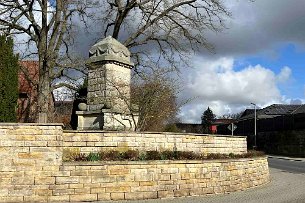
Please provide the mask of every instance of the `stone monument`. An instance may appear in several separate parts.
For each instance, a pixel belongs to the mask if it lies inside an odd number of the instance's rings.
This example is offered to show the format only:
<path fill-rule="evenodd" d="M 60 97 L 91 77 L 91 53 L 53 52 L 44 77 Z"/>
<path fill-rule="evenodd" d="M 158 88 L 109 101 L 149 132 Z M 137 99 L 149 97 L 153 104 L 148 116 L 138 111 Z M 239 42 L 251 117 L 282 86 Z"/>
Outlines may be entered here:
<path fill-rule="evenodd" d="M 115 39 L 110 36 L 94 44 L 89 51 L 89 58 L 86 63 L 88 67 L 88 83 L 87 104 L 83 104 L 79 105 L 80 111 L 75 112 L 78 116 L 78 130 L 98 129 L 103 130 L 135 130 L 138 119 L 137 113 L 133 112 L 131 103 L 130 102 L 130 91 L 131 69 L 133 68 L 133 64 L 130 59 L 130 52 L 126 47 Z"/>

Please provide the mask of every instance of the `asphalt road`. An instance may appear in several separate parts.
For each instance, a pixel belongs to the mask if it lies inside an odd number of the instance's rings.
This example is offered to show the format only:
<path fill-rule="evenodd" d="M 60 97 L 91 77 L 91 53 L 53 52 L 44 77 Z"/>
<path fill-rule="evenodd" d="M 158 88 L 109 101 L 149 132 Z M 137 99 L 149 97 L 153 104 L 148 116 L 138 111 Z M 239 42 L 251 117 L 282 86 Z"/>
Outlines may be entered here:
<path fill-rule="evenodd" d="M 279 158 L 268 158 L 269 167 L 272 168 L 274 168 L 289 172 L 294 173 L 305 173 L 305 162 L 300 161 L 288 160 L 283 159 Z M 304 191 L 305 193 L 305 188 Z"/>
<path fill-rule="evenodd" d="M 136 201 L 120 201 L 115 203 L 305 203 L 305 162 L 302 162 L 287 160 L 272 158 L 267 159 L 269 162 L 271 178 L 271 183 L 266 185 L 251 189 L 239 192 L 235 192 L 230 194 L 220 195 L 216 195 L 200 197 L 190 197 L 170 199 L 163 199 Z"/>

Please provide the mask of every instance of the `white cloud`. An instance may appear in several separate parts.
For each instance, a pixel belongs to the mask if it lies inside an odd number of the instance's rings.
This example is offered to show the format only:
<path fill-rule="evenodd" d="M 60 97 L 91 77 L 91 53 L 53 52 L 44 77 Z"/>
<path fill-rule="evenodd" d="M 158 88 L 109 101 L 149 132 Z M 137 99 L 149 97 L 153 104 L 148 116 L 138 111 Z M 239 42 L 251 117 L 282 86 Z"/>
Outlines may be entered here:
<path fill-rule="evenodd" d="M 280 73 L 277 75 L 269 69 L 260 65 L 246 67 L 243 69 L 238 71 L 234 70 L 234 58 L 220 58 L 213 61 L 201 58 L 195 58 L 194 66 L 196 67 L 193 73 L 189 74 L 185 81 L 184 91 L 182 93 L 180 98 L 197 98 L 187 105 L 188 106 L 183 107 L 180 115 L 183 120 L 187 122 L 199 122 L 201 113 L 209 106 L 217 116 L 230 113 L 235 113 L 250 107 L 250 103 L 253 102 L 261 106 L 265 106 L 274 103 L 278 103 L 282 101 L 282 96 L 278 87 L 278 83 L 286 81 L 290 78 L 291 70 L 289 67 L 283 67 Z"/>
<path fill-rule="evenodd" d="M 290 68 L 288 66 L 284 66 L 286 67 L 283 67 L 281 71 L 277 76 L 277 81 L 281 83 L 283 83 L 287 81 L 291 76 L 291 72 L 292 72 Z"/>

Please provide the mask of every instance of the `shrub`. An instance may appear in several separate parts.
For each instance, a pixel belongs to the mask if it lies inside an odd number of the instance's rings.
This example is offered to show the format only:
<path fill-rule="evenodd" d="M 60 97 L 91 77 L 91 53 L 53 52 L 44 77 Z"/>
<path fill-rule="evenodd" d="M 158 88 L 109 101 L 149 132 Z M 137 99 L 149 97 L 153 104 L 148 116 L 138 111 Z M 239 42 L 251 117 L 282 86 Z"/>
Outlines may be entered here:
<path fill-rule="evenodd" d="M 247 158 L 258 157 L 263 156 L 266 154 L 262 151 L 250 150 L 246 153 L 242 155 L 244 156 L 241 158 Z"/>
<path fill-rule="evenodd" d="M 140 153 L 138 158 L 140 159 L 138 160 L 147 160 L 146 155 L 146 153 L 144 152 L 142 152 Z"/>
<path fill-rule="evenodd" d="M 161 160 L 170 160 L 174 159 L 174 152 L 173 151 L 165 150 L 166 151 L 162 151 L 160 154 L 160 156 Z"/>
<path fill-rule="evenodd" d="M 180 160 L 194 160 L 199 158 L 199 155 L 198 155 L 191 151 L 178 151 L 177 154 L 177 159 Z"/>
<path fill-rule="evenodd" d="M 230 153 L 229 156 L 229 158 L 236 158 L 237 157 L 234 153 Z"/>
<path fill-rule="evenodd" d="M 229 156 L 225 154 L 213 153 L 211 153 L 207 155 L 207 159 L 225 159 L 229 158 Z"/>
<path fill-rule="evenodd" d="M 127 151 L 122 153 L 122 158 L 128 160 L 134 160 L 132 161 L 137 160 L 139 159 L 139 151 L 135 150 L 127 150 Z"/>
<path fill-rule="evenodd" d="M 68 148 L 70 149 L 65 148 L 64 150 L 63 148 L 63 161 L 76 161 L 76 158 L 79 157 L 80 153 L 80 149 L 78 148 L 70 148 L 72 149 Z"/>
<path fill-rule="evenodd" d="M 118 151 L 113 150 L 109 151 L 102 151 L 99 153 L 101 161 L 102 160 L 108 161 L 117 160 L 121 160 L 122 158 L 122 156 L 120 152 Z"/>
<path fill-rule="evenodd" d="M 88 156 L 86 157 L 87 161 L 97 161 L 101 160 L 100 154 L 98 153 L 96 153 L 90 152 Z"/>
<path fill-rule="evenodd" d="M 160 153 L 159 152 L 154 150 L 155 151 L 147 151 L 146 154 L 146 159 L 149 160 L 160 160 L 161 158 Z"/>
<path fill-rule="evenodd" d="M 125 152 L 121 152 L 113 150 L 109 151 L 100 151 L 99 153 L 95 153 L 91 152 L 91 153 L 87 155 L 80 152 L 79 148 L 74 148 L 70 149 L 64 149 L 63 156 L 63 161 L 101 161 L 99 160 L 107 161 L 130 160 L 130 161 L 141 160 L 195 160 L 218 159 L 226 159 L 247 158 L 251 158 L 263 156 L 265 152 L 251 150 L 246 153 L 242 154 L 232 154 L 234 153 L 227 154 L 211 153 L 206 155 L 202 154 L 195 153 L 191 151 L 171 151 L 167 150 L 160 152 L 153 150 L 139 153 L 139 151 L 135 150 L 129 150 Z"/>
<path fill-rule="evenodd" d="M 82 153 L 80 154 L 78 154 L 78 155 L 74 157 L 74 161 L 88 161 L 86 154 Z"/>

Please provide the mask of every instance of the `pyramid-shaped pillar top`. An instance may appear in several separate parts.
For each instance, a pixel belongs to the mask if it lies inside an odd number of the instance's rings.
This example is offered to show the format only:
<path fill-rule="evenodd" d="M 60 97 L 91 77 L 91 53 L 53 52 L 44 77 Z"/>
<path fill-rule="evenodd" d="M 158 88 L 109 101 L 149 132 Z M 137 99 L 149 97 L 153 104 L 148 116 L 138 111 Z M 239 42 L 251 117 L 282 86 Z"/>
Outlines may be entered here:
<path fill-rule="evenodd" d="M 134 65 L 131 61 L 130 58 L 131 54 L 127 47 L 126 47 L 118 41 L 112 37 L 110 36 L 109 36 L 99 41 L 90 48 L 89 53 L 89 59 L 87 62 L 88 64 L 98 62 L 107 62 L 107 61 L 111 62 L 115 62 L 132 67 Z"/>

